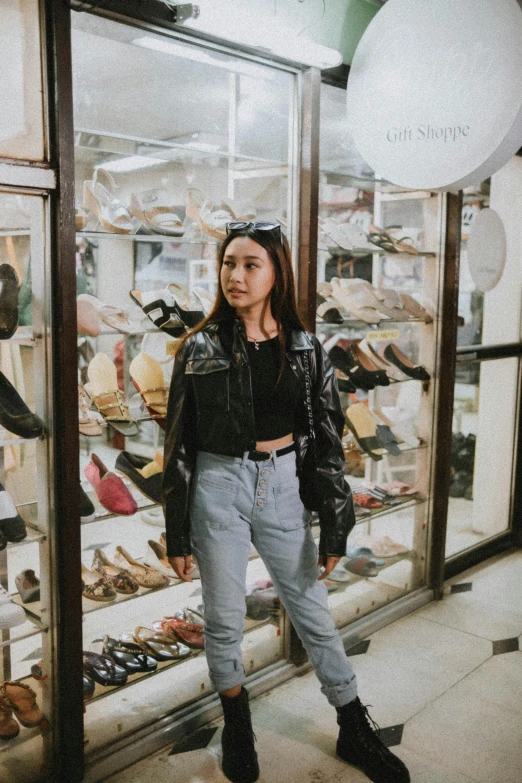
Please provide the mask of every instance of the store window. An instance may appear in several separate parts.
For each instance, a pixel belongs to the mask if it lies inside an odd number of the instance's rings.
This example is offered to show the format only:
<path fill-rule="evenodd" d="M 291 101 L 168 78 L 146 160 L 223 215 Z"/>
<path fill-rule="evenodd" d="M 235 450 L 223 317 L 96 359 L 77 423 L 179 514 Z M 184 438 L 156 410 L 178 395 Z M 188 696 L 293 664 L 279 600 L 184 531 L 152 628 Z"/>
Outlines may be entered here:
<path fill-rule="evenodd" d="M 2 55 L 2 67 L 0 73 L 0 104 L 2 108 L 0 115 L 0 157 L 31 160 L 42 160 L 44 156 L 44 140 L 41 57 L 39 14 L 39 0 L 4 0 L 0 5 L 0 51 Z"/>
<path fill-rule="evenodd" d="M 438 360 L 438 298 L 440 270 L 441 196 L 429 191 L 406 191 L 383 182 L 368 168 L 354 146 L 346 118 L 346 95 L 343 89 L 323 84 L 321 90 L 321 130 L 316 332 L 335 367 L 345 416 L 344 448 L 346 461 L 346 478 L 354 494 L 357 525 L 349 537 L 346 555 L 330 576 L 330 607 L 340 627 L 423 586 L 430 524 L 431 468 L 434 444 L 433 413 Z"/>
<path fill-rule="evenodd" d="M 49 440 L 53 428 L 49 410 L 50 364 L 45 337 L 48 321 L 46 287 L 48 283 L 44 238 L 45 221 L 43 198 L 0 191 L 0 561 L 0 720 L 1 724 L 0 779 L 7 781 L 22 779 L 30 783 L 39 780 L 49 758 L 53 709 L 52 629 L 53 583 L 50 547 L 53 526 Z"/>
<path fill-rule="evenodd" d="M 201 631 L 204 614 L 200 581 L 179 583 L 166 560 L 163 513 L 159 505 L 167 390 L 174 362 L 173 348 L 184 327 L 177 316 L 197 322 L 212 304 L 217 286 L 216 254 L 228 220 L 279 220 L 290 231 L 294 223 L 297 81 L 296 74 L 85 14 L 73 14 L 73 53 L 76 195 L 80 449 L 82 498 L 83 624 L 84 670 L 92 686 L 84 716 L 87 759 L 104 746 L 211 692 Z M 284 659 L 287 626 L 264 565 L 252 547 L 247 574 L 247 606 L 243 658 L 247 676 Z M 138 644 L 149 656 L 142 669 L 126 670 L 121 644 Z M 99 483 L 106 470 L 114 472 L 121 506 L 104 497 Z M 102 655 L 113 649 L 123 671 L 104 673 Z M 103 588 L 98 581 L 104 573 L 110 577 L 111 589 Z"/>
<path fill-rule="evenodd" d="M 465 190 L 462 216 L 461 259 L 459 282 L 459 314 L 461 318 L 457 338 L 457 362 L 455 379 L 450 496 L 449 500 L 446 554 L 450 557 L 506 532 L 511 526 L 513 470 L 516 458 L 514 453 L 518 406 L 519 360 L 515 355 L 521 336 L 521 300 L 522 278 L 520 270 L 520 197 L 522 193 L 522 158 L 517 156 L 488 181 Z M 477 215 L 486 208 L 494 209 L 501 218 L 506 233 L 507 245 L 506 265 L 498 283 L 488 292 L 479 291 L 470 272 L 468 260 L 468 242 Z M 512 358 L 494 358 L 497 347 L 508 344 L 514 347 Z"/>

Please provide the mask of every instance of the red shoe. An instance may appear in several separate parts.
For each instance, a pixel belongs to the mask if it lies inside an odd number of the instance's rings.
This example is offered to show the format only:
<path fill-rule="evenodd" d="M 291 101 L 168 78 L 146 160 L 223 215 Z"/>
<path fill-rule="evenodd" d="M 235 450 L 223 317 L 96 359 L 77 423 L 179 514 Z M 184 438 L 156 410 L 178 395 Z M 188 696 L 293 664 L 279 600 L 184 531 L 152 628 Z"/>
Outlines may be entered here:
<path fill-rule="evenodd" d="M 182 642 L 190 648 L 197 649 L 204 649 L 204 630 L 202 625 L 181 620 L 176 617 L 166 617 L 162 620 L 153 622 L 152 625 L 153 630 L 171 634 L 175 636 L 177 640 Z"/>
<path fill-rule="evenodd" d="M 109 471 L 99 458 L 93 452 L 91 455 L 91 462 L 85 467 L 84 472 L 87 478 L 95 490 L 98 499 L 102 506 L 109 511 L 115 514 L 122 515 L 132 515 L 139 509 L 136 502 L 120 477 Z"/>

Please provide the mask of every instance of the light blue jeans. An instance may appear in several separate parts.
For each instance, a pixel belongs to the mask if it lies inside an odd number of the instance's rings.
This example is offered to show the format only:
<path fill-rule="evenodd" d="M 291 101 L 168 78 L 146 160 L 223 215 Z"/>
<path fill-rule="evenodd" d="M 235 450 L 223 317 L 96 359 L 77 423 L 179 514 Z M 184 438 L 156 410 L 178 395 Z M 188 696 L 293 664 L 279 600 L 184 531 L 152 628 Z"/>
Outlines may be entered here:
<path fill-rule="evenodd" d="M 299 496 L 295 452 L 279 457 L 274 453 L 269 461 L 256 462 L 248 459 L 248 454 L 238 458 L 198 452 L 191 504 L 191 533 L 193 549 L 201 575 L 205 622 L 205 646 L 210 675 L 215 688 L 220 692 L 242 684 L 245 678 L 241 650 L 245 614 L 246 575 L 251 541 L 265 564 L 277 592 L 309 656 L 326 697 L 332 706 L 339 707 L 352 701 L 357 695 L 356 678 L 328 608 L 326 586 L 318 578 L 318 551 L 311 532 L 309 512 L 304 509 Z"/>

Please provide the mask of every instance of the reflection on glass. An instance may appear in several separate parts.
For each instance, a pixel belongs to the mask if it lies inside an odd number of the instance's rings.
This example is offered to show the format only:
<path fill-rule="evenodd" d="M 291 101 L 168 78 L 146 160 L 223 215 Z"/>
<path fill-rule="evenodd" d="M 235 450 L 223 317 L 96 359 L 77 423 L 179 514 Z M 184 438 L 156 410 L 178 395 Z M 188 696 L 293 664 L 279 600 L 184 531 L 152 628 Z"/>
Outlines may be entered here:
<path fill-rule="evenodd" d="M 39 0 L 4 0 L 0 5 L 0 51 L 2 55 L 2 66 L 0 73 L 0 156 L 22 159 L 41 160 L 44 154 L 44 138 L 42 104 L 42 79 L 40 59 Z"/>
<path fill-rule="evenodd" d="M 518 358 L 491 361 L 458 363 L 454 402 L 451 466 L 452 479 L 450 489 L 446 554 L 450 556 L 478 544 L 507 530 L 510 524 L 514 438 L 517 404 Z"/>

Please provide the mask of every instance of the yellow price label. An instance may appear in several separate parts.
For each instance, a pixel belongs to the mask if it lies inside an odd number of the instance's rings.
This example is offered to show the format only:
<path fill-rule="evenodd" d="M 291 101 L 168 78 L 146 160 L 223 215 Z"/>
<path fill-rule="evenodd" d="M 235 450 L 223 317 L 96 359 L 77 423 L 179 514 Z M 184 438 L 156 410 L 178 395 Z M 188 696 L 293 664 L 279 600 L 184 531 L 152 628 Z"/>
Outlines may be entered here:
<path fill-rule="evenodd" d="M 177 346 L 179 341 L 177 340 L 171 340 L 166 343 L 166 355 L 171 356 L 175 355 L 176 349 Z"/>
<path fill-rule="evenodd" d="M 400 331 L 396 329 L 391 330 L 381 330 L 369 331 L 366 335 L 366 339 L 371 342 L 380 342 L 396 340 L 400 338 Z"/>

